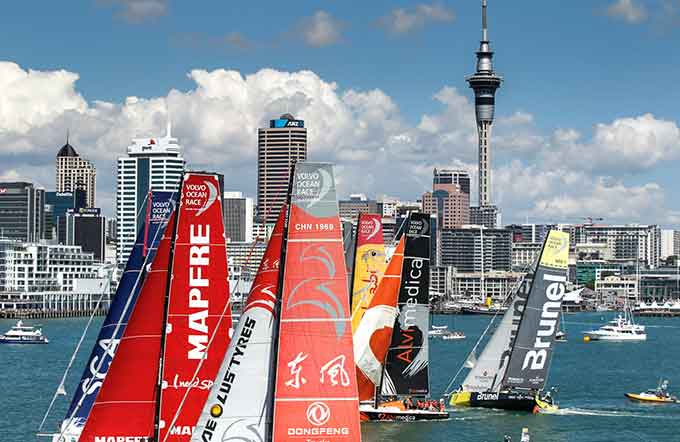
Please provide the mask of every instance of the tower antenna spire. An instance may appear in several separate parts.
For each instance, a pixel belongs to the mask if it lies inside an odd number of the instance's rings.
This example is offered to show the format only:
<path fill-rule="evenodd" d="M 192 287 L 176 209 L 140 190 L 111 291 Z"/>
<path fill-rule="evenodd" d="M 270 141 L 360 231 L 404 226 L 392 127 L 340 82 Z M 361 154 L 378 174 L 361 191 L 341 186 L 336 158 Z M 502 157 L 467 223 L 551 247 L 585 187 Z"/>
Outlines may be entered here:
<path fill-rule="evenodd" d="M 482 41 L 488 42 L 487 20 L 487 0 L 482 0 Z"/>
<path fill-rule="evenodd" d="M 66 144 L 69 144 L 70 130 L 70 128 L 67 128 L 66 139 Z"/>

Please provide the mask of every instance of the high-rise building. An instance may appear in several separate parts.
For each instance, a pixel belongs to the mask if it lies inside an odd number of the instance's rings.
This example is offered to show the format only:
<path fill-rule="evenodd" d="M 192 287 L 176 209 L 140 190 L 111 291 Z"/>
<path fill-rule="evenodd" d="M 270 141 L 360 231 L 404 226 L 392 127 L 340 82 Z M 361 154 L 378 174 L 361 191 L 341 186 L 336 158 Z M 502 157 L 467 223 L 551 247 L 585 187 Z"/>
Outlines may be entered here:
<path fill-rule="evenodd" d="M 339 213 L 341 218 L 349 220 L 357 220 L 360 213 L 367 214 L 371 213 L 372 215 L 379 212 L 377 200 L 368 199 L 365 194 L 352 194 L 347 200 L 339 200 L 338 204 L 339 206 Z"/>
<path fill-rule="evenodd" d="M 45 212 L 45 189 L 37 188 L 31 182 L 5 182 L 0 184 L 0 238 L 14 239 L 29 242 L 36 242 L 44 238 Z"/>
<path fill-rule="evenodd" d="M 484 272 L 492 270 L 503 271 L 510 271 L 512 263 L 512 250 L 511 231 L 504 229 L 492 229 L 469 225 L 462 228 L 441 230 L 441 243 L 439 252 L 440 260 L 439 266 L 452 266 L 459 272 Z"/>
<path fill-rule="evenodd" d="M 223 208 L 225 231 L 225 235 L 228 241 L 245 242 L 253 242 L 253 228 L 254 210 L 252 198 L 244 197 L 241 192 L 224 192 L 224 199 Z"/>
<path fill-rule="evenodd" d="M 185 165 L 185 161 L 182 155 L 182 147 L 178 144 L 178 140 L 171 136 L 171 126 L 168 122 L 166 135 L 158 138 L 135 138 L 127 149 L 128 157 L 118 157 L 116 208 L 117 232 L 116 260 L 119 266 L 124 266 L 132 248 L 140 223 L 144 216 L 141 210 L 150 190 L 163 191 L 178 191 Z"/>
<path fill-rule="evenodd" d="M 611 252 L 613 260 L 618 261 L 639 260 L 642 264 L 653 268 L 658 266 L 661 253 L 661 229 L 656 225 L 602 225 L 588 224 L 573 227 L 570 235 L 576 239 L 574 244 L 586 243 L 591 244 L 604 244 Z"/>
<path fill-rule="evenodd" d="M 422 208 L 423 212 L 436 215 L 439 226 L 446 229 L 458 227 L 470 223 L 470 206 L 469 202 L 470 182 L 469 174 L 465 171 L 461 170 L 443 169 L 439 170 L 435 168 L 433 174 L 433 191 L 423 194 L 422 199 Z"/>
<path fill-rule="evenodd" d="M 66 233 L 66 245 L 76 245 L 82 247 L 83 252 L 93 253 L 95 262 L 103 262 L 105 258 L 105 218 L 101 216 L 100 208 L 82 208 L 80 209 L 68 209 L 65 217 Z"/>
<path fill-rule="evenodd" d="M 487 206 L 470 206 L 470 224 L 481 225 L 491 229 L 498 228 L 501 224 L 501 214 L 497 207 L 493 205 Z"/>
<path fill-rule="evenodd" d="M 77 189 L 73 191 L 61 192 L 46 192 L 46 203 L 52 206 L 51 217 L 51 223 L 56 233 L 54 237 L 50 234 L 46 234 L 46 238 L 50 239 L 54 239 L 60 244 L 66 244 L 66 214 L 68 209 L 78 209 L 87 207 L 86 191 L 82 189 Z"/>
<path fill-rule="evenodd" d="M 89 161 L 80 157 L 74 148 L 70 144 L 67 136 L 66 144 L 62 146 L 57 154 L 56 161 L 56 192 L 73 192 L 78 189 L 85 191 L 86 207 L 94 207 L 96 194 L 96 167 Z"/>
<path fill-rule="evenodd" d="M 677 235 L 675 230 L 667 229 L 662 229 L 660 238 L 661 244 L 660 258 L 664 259 L 670 256 L 677 255 L 677 251 L 675 247 L 675 239 Z"/>
<path fill-rule="evenodd" d="M 276 223 L 281 207 L 286 201 L 292 167 L 296 162 L 307 160 L 307 130 L 304 126 L 304 120 L 296 120 L 291 114 L 284 114 L 279 119 L 271 120 L 269 128 L 258 128 L 258 171 L 257 194 L 257 214 L 258 220 L 266 223 Z"/>

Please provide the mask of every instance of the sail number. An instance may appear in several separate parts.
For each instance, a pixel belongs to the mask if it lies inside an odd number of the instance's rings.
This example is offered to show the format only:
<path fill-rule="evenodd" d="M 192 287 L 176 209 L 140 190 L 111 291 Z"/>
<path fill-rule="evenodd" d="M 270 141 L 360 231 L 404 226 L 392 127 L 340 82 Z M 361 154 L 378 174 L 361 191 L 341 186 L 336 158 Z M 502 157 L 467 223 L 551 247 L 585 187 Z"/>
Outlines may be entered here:
<path fill-rule="evenodd" d="M 294 227 L 296 231 L 332 231 L 336 228 L 333 223 L 295 223 Z"/>

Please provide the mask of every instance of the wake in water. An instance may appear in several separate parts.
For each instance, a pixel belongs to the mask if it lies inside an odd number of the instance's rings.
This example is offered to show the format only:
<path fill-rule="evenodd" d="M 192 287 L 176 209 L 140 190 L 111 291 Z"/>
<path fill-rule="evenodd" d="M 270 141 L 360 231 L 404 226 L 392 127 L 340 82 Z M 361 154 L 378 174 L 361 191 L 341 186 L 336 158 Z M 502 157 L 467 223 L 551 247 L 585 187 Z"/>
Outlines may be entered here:
<path fill-rule="evenodd" d="M 550 411 L 548 410 L 542 410 L 541 414 L 559 415 L 568 416 L 586 416 L 609 417 L 622 417 L 629 418 L 631 417 L 649 419 L 677 419 L 677 416 L 671 415 L 664 415 L 641 413 L 629 411 L 605 410 L 574 408 L 561 408 L 559 409 Z"/>

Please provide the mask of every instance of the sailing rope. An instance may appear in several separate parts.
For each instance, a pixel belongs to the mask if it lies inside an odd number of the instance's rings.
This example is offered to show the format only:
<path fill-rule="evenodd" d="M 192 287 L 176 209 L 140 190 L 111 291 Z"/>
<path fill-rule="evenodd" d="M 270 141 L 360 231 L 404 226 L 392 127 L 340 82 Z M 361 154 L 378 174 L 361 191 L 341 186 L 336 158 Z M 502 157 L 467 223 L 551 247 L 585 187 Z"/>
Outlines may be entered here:
<path fill-rule="evenodd" d="M 114 343 L 114 338 L 118 333 L 134 296 L 128 296 L 121 315 L 116 325 L 112 334 L 112 338 L 104 349 L 104 355 L 109 354 L 112 350 Z M 86 396 L 84 393 L 81 397 L 68 420 L 59 433 L 57 440 L 61 442 L 64 435 L 74 421 L 77 412 L 82 406 Z M 130 293 L 134 293 L 141 279 L 142 271 L 148 264 L 149 256 L 152 255 L 148 253 L 145 257 L 137 277 Z M 94 381 L 95 376 L 88 378 L 87 384 L 83 387 L 83 391 L 88 391 Z M 103 357 L 99 359 L 96 369 L 96 373 L 99 374 L 104 361 L 107 358 Z M 153 243 L 155 243 L 159 233 L 165 230 L 159 227 L 154 234 Z M 145 201 L 150 204 L 151 202 L 146 194 Z M 177 192 L 171 193 L 171 200 L 172 200 Z M 141 206 L 137 213 L 137 218 L 141 212 Z"/>
<path fill-rule="evenodd" d="M 61 394 L 65 394 L 64 384 L 67 376 L 73 364 L 90 326 L 97 311 L 99 311 L 99 307 L 104 296 L 104 292 L 102 292 L 89 318 L 84 330 L 65 370 L 56 391 L 55 392 L 38 429 L 38 433 L 41 431 L 49 415 L 57 397 Z"/>
<path fill-rule="evenodd" d="M 228 309 L 231 305 L 231 300 L 229 299 L 222 311 L 204 352 L 195 370 L 190 383 L 186 390 L 178 407 L 168 428 L 172 430 L 179 416 L 189 394 L 195 383 L 195 381 L 198 377 L 198 374 L 208 354 L 208 352 L 226 314 Z M 256 246 L 260 241 L 259 233 L 252 245 L 246 258 L 244 267 L 247 267 L 254 252 Z M 235 287 L 238 287 L 244 274 L 243 270 L 242 270 L 236 283 Z M 162 442 L 166 442 L 172 431 L 167 431 L 162 441 Z M 226 251 L 226 240 L 225 242 L 225 253 Z M 231 289 L 230 291 L 230 298 L 231 298 Z"/>
<path fill-rule="evenodd" d="M 453 392 L 451 389 L 455 381 L 465 367 L 466 363 L 469 361 L 471 356 L 474 355 L 481 342 L 488 332 L 498 316 L 500 312 L 500 309 L 495 312 L 487 326 L 476 342 L 472 349 L 468 354 L 465 360 L 449 383 L 444 391 L 443 397 L 449 397 Z M 514 294 L 521 286 L 525 280 L 526 274 L 522 277 L 512 286 L 502 305 L 505 306 L 512 300 Z M 525 267 L 522 271 L 526 271 L 532 264 Z"/>

